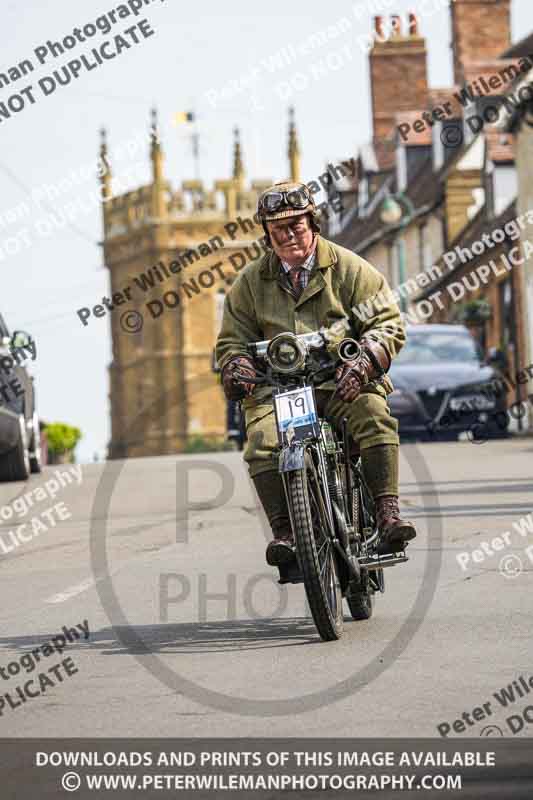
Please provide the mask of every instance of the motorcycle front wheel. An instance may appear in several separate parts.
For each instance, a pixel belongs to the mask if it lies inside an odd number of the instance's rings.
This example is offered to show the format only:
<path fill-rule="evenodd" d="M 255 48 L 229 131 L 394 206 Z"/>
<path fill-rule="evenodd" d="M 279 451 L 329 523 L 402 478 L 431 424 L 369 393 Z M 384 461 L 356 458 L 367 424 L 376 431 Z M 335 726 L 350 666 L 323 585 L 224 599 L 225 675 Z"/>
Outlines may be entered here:
<path fill-rule="evenodd" d="M 339 640 L 343 630 L 342 593 L 337 571 L 334 549 L 329 536 L 323 491 L 311 454 L 308 449 L 305 453 L 303 468 L 287 473 L 288 494 L 295 530 L 296 549 L 304 580 L 304 586 L 312 616 L 321 639 L 325 641 Z"/>

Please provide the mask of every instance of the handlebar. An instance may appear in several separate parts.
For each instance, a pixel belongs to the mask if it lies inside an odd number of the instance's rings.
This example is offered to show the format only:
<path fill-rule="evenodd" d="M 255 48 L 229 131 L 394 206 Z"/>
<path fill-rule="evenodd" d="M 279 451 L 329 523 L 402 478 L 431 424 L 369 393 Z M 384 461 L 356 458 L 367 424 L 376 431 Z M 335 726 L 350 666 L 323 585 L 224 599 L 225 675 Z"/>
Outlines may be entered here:
<path fill-rule="evenodd" d="M 252 378 L 239 372 L 236 369 L 233 373 L 233 378 L 244 383 L 255 384 L 267 383 L 267 376 L 261 377 Z"/>
<path fill-rule="evenodd" d="M 307 365 L 307 376 L 313 383 L 328 380 L 324 374 L 319 380 L 318 375 L 325 372 L 332 373 L 335 368 L 334 357 L 331 350 L 326 360 L 330 363 L 324 363 L 322 356 L 318 355 L 319 351 L 323 351 L 325 356 L 328 352 L 328 344 L 331 340 L 326 329 L 322 329 L 304 334 L 279 334 L 273 339 L 249 343 L 247 349 L 253 359 L 267 362 L 266 373 L 256 369 L 255 377 L 250 377 L 237 369 L 233 373 L 233 379 L 240 383 L 254 385 L 268 384 L 283 385 L 290 375 L 302 377 L 302 370 L 307 361 L 307 356 L 311 356 L 313 351 L 317 354 L 317 360 L 312 364 Z M 300 363 L 297 363 L 294 370 L 283 369 L 277 366 L 275 356 L 269 352 L 269 347 L 277 340 L 288 336 L 299 342 L 302 347 L 300 354 Z M 358 357 L 361 352 L 358 342 L 349 338 L 344 338 L 338 343 L 337 356 L 341 362 Z"/>

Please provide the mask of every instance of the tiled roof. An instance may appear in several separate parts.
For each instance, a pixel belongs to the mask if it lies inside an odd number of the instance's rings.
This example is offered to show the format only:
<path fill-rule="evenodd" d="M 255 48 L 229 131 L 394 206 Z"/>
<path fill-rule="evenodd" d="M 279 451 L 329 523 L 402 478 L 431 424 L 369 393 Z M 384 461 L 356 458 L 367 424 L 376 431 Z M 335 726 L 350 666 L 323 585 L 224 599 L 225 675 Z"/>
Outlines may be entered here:
<path fill-rule="evenodd" d="M 460 87 L 458 86 L 448 86 L 438 89 L 429 89 L 428 95 L 430 104 L 436 106 L 440 105 L 448 100 L 453 100 L 453 92 L 458 92 Z"/>
<path fill-rule="evenodd" d="M 411 182 L 406 193 L 416 209 L 420 209 L 428 205 L 434 206 L 440 199 L 443 193 L 443 188 L 441 178 L 442 169 L 435 173 L 433 166 L 433 159 L 431 155 L 424 164 Z"/>
<path fill-rule="evenodd" d="M 502 54 L 501 58 L 519 58 L 533 53 L 533 32 L 527 36 L 514 44 Z"/>
<path fill-rule="evenodd" d="M 345 229 L 332 238 L 338 244 L 349 249 L 362 252 L 360 245 L 383 227 L 380 217 L 381 204 L 377 203 L 371 214 L 366 217 L 355 216 L 347 225 Z M 391 173 L 381 175 L 379 184 L 380 188 L 391 177 Z"/>
<path fill-rule="evenodd" d="M 432 208 L 442 202 L 444 191 L 444 179 L 447 172 L 464 152 L 464 148 L 458 148 L 456 155 L 435 174 L 431 156 L 423 163 L 419 171 L 411 181 L 406 192 L 416 211 Z M 380 218 L 380 203 L 376 203 L 370 215 L 364 218 L 354 217 L 334 240 L 343 246 L 361 252 L 386 233 Z M 464 64 L 466 85 L 482 76 L 486 81 L 512 64 L 517 65 L 517 59 L 528 56 L 533 59 L 533 33 L 505 50 L 500 59 L 468 62 Z M 372 156 L 372 162 L 381 174 L 373 189 L 378 190 L 388 180 L 394 180 L 395 152 L 395 128 L 388 140 L 375 140 L 368 149 Z M 488 156 L 494 163 L 508 163 L 514 161 L 514 137 L 488 128 L 484 132 L 487 139 Z M 462 87 L 453 86 L 428 89 L 428 111 L 451 102 L 455 117 L 462 117 L 464 108 L 454 96 Z M 485 206 L 459 235 L 463 244 L 465 236 L 471 236 L 471 241 L 475 241 L 487 226 Z M 426 146 L 431 145 L 431 128 L 427 127 L 419 134 L 411 130 L 409 145 Z M 421 110 L 396 114 L 396 125 L 403 121 L 413 124 L 416 119 L 421 117 Z M 495 227 L 513 217 L 514 203 L 496 220 L 490 220 L 489 228 Z M 497 95 L 509 91 L 512 84 L 508 80 L 499 87 L 491 88 L 486 96 Z"/>
<path fill-rule="evenodd" d="M 428 110 L 432 111 L 437 108 L 441 108 L 446 104 L 451 104 L 451 115 L 446 112 L 446 119 L 460 119 L 463 115 L 463 105 L 456 99 L 455 94 L 460 92 L 460 86 L 453 86 L 449 88 L 430 89 L 429 94 L 429 106 Z"/>
<path fill-rule="evenodd" d="M 515 218 L 517 214 L 516 200 L 513 200 L 509 205 L 498 217 L 488 219 L 487 212 L 487 207 L 484 205 L 469 223 L 455 238 L 448 246 L 448 252 L 452 250 L 459 245 L 464 248 L 469 249 L 474 242 L 481 239 L 484 233 L 489 234 L 497 228 L 503 228 L 505 224 Z M 418 295 L 416 299 L 421 299 L 432 294 L 438 286 L 445 284 L 453 275 L 455 271 L 465 266 L 461 261 L 451 270 L 445 266 L 444 274 L 429 286 L 424 288 Z M 468 263 L 474 265 L 478 259 L 486 259 L 486 252 L 474 258 Z M 442 260 L 438 259 L 434 264 L 443 266 Z"/>
<path fill-rule="evenodd" d="M 502 72 L 513 66 L 519 68 L 517 59 L 493 59 L 482 61 L 473 61 L 465 62 L 464 66 L 465 84 L 471 84 L 474 80 L 479 82 L 482 78 L 485 85 L 482 85 L 483 92 L 483 96 L 498 96 L 503 93 L 512 85 L 513 81 L 501 76 Z M 499 79 L 498 86 L 494 87 L 490 86 L 490 80 L 495 77 Z"/>
<path fill-rule="evenodd" d="M 352 250 L 363 253 L 373 242 L 385 234 L 386 228 L 380 218 L 381 203 L 378 203 L 369 216 L 364 218 L 357 217 L 352 220 L 342 232 L 333 238 L 338 244 Z M 435 173 L 433 169 L 432 159 L 430 156 L 422 165 L 419 171 L 414 177 L 405 193 L 412 203 L 416 211 L 429 207 L 433 207 L 439 203 L 443 195 L 443 186 L 441 178 L 443 170 Z M 391 174 L 383 177 L 382 186 L 386 179 L 390 178 Z"/>

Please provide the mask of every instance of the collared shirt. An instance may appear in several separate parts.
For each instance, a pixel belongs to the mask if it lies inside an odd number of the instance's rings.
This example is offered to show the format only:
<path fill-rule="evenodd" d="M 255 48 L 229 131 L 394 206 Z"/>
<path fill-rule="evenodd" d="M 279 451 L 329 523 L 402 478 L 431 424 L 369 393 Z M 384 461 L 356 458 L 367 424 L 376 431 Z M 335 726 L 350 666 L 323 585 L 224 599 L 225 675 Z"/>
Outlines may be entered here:
<path fill-rule="evenodd" d="M 316 247 L 315 247 L 304 262 L 297 267 L 300 271 L 299 279 L 300 291 L 300 295 L 304 290 L 309 282 L 311 272 L 315 264 L 316 258 Z M 288 274 L 294 267 L 281 259 L 281 265 L 285 273 L 283 277 L 286 277 L 286 285 L 293 291 L 293 287 Z"/>

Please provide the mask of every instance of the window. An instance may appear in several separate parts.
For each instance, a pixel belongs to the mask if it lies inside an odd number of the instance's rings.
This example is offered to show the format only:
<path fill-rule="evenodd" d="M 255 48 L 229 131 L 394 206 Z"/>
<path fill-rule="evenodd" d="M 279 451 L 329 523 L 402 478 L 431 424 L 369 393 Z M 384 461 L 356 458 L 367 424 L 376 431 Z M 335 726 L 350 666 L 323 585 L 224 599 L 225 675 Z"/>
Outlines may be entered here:
<path fill-rule="evenodd" d="M 416 333 L 409 330 L 406 343 L 395 360 L 394 364 L 429 364 L 437 361 L 458 362 L 479 362 L 479 356 L 474 339 L 467 333 L 457 333 L 439 332 L 431 333 L 427 331 Z"/>
<path fill-rule="evenodd" d="M 514 340 L 514 319 L 513 296 L 511 278 L 508 277 L 498 285 L 500 312 L 501 327 L 500 336 L 500 348 L 506 353 L 513 346 Z"/>
<path fill-rule="evenodd" d="M 493 183 L 494 211 L 494 215 L 498 217 L 518 194 L 518 183 L 517 172 L 514 164 L 510 165 L 498 164 L 494 170 L 492 175 Z"/>

